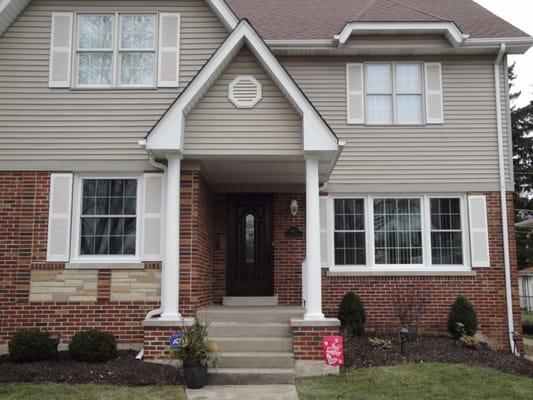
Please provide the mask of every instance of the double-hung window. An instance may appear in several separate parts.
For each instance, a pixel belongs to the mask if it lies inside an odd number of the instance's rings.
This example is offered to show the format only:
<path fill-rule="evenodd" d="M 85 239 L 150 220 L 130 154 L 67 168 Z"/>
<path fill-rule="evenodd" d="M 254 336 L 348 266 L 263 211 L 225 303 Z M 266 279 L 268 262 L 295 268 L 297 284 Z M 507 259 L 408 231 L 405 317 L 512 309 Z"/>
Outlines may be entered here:
<path fill-rule="evenodd" d="M 423 92 L 422 65 L 418 63 L 368 63 L 365 70 L 366 78 L 366 123 L 371 124 L 423 124 Z"/>
<path fill-rule="evenodd" d="M 341 267 L 394 269 L 399 268 L 418 268 L 468 267 L 465 254 L 467 243 L 464 230 L 465 208 L 463 196 L 427 196 L 368 196 L 364 198 L 333 198 L 333 254 L 334 266 Z"/>
<path fill-rule="evenodd" d="M 109 256 L 135 256 L 137 251 L 138 180 L 134 178 L 120 179 L 104 179 L 80 178 L 80 185 L 79 217 L 78 242 L 75 255 L 80 257 Z"/>
<path fill-rule="evenodd" d="M 78 14 L 77 19 L 76 62 L 76 75 L 75 80 L 78 87 L 151 87 L 155 85 L 156 58 L 156 14 L 108 14 L 94 15 Z"/>

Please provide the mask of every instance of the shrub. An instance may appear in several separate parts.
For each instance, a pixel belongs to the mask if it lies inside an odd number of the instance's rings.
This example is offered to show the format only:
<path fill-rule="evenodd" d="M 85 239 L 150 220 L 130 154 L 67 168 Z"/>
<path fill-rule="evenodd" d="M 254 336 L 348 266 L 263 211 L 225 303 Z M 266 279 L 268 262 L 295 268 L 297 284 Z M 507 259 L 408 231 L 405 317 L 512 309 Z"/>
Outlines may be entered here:
<path fill-rule="evenodd" d="M 22 330 L 15 333 L 10 340 L 8 344 L 8 349 L 11 360 L 15 362 L 26 362 L 46 360 L 50 359 L 56 356 L 57 352 L 57 346 L 48 333 L 36 330 Z"/>
<path fill-rule="evenodd" d="M 364 332 L 364 326 L 366 319 L 366 317 L 364 305 L 360 297 L 353 292 L 348 292 L 343 298 L 339 307 L 338 317 L 345 330 L 350 334 L 362 335 Z"/>
<path fill-rule="evenodd" d="M 409 337 L 414 338 L 418 335 L 418 328 L 420 320 L 424 313 L 428 304 L 426 293 L 423 291 L 414 290 L 414 289 L 398 293 L 394 301 L 394 309 L 397 317 L 400 324 L 400 328 L 409 328 Z"/>
<path fill-rule="evenodd" d="M 102 362 L 107 361 L 117 356 L 117 347 L 115 337 L 111 334 L 94 329 L 92 330 L 79 332 L 74 335 L 69 346 L 69 351 L 70 355 L 74 360 L 92 362 Z"/>
<path fill-rule="evenodd" d="M 391 340 L 381 339 L 377 337 L 372 337 L 370 338 L 369 339 L 369 343 L 370 343 L 372 347 L 377 348 L 385 349 L 389 349 L 393 346 Z"/>
<path fill-rule="evenodd" d="M 464 326 L 464 334 L 471 336 L 475 335 L 477 328 L 477 316 L 473 307 L 466 297 L 459 295 L 452 305 L 448 317 L 448 330 L 453 337 L 459 338 L 462 332 L 457 332 L 456 323 L 461 322 Z"/>
<path fill-rule="evenodd" d="M 474 349 L 478 349 L 480 348 L 480 344 L 474 336 L 470 336 L 463 333 L 456 342 L 458 347 L 464 347 Z"/>

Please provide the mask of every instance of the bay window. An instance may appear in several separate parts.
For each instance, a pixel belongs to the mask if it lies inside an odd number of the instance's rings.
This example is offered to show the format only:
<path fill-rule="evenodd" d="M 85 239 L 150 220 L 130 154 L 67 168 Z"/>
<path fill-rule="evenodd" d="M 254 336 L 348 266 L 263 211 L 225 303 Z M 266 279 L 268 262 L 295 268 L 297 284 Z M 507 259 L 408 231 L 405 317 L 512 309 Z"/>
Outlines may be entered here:
<path fill-rule="evenodd" d="M 78 87 L 151 87 L 155 85 L 156 58 L 156 14 L 142 14 L 138 15 L 122 14 L 112 14 L 92 15 L 78 14 L 77 19 L 76 62 L 76 81 Z"/>
<path fill-rule="evenodd" d="M 335 267 L 362 269 L 369 268 L 397 270 L 412 268 L 418 270 L 422 268 L 446 268 L 469 267 L 465 257 L 466 237 L 464 230 L 465 212 L 465 201 L 463 196 L 368 196 L 364 198 L 333 198 L 333 220 L 332 259 Z"/>

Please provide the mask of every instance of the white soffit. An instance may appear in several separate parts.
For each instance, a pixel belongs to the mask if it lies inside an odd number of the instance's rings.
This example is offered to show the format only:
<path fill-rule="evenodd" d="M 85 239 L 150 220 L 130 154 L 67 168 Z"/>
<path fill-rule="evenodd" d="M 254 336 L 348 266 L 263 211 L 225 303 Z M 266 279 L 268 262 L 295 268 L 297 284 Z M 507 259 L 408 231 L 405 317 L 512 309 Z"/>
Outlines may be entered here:
<path fill-rule="evenodd" d="M 342 47 L 352 35 L 387 34 L 444 34 L 451 44 L 455 47 L 462 45 L 469 36 L 465 34 L 452 22 L 437 21 L 433 22 L 399 22 L 351 22 L 346 24 L 340 33 L 334 37 L 337 47 Z"/>
<path fill-rule="evenodd" d="M 174 151 L 183 152 L 185 116 L 194 106 L 223 72 L 243 46 L 247 45 L 269 75 L 303 119 L 303 151 L 309 153 L 337 153 L 339 149 L 337 137 L 286 71 L 247 20 L 241 20 L 238 26 L 234 29 L 209 60 L 156 124 L 149 133 L 147 137 L 147 149 L 157 152 Z"/>

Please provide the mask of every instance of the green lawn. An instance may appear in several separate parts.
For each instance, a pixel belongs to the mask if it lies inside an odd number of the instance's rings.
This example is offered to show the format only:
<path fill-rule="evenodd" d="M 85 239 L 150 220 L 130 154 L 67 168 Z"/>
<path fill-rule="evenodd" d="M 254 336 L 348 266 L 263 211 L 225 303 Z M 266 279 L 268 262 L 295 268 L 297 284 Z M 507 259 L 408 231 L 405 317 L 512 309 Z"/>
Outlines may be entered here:
<path fill-rule="evenodd" d="M 57 384 L 0 384 L 0 399 L 5 400 L 55 400 L 59 399 L 64 400 L 134 400 L 138 399 L 147 400 L 185 400 L 184 390 L 177 386 L 161 386 L 129 387 L 101 385 L 79 385 Z"/>
<path fill-rule="evenodd" d="M 533 379 L 525 377 L 503 373 L 491 369 L 450 364 L 426 363 L 428 364 L 409 364 L 401 366 L 361 369 L 349 372 L 346 381 L 343 375 L 332 377 L 308 378 L 299 380 L 297 384 L 300 400 L 317 399 L 354 399 L 368 400 L 401 399 L 409 400 L 428 399 L 466 399 L 471 400 L 480 399 L 516 400 L 533 398 Z"/>

